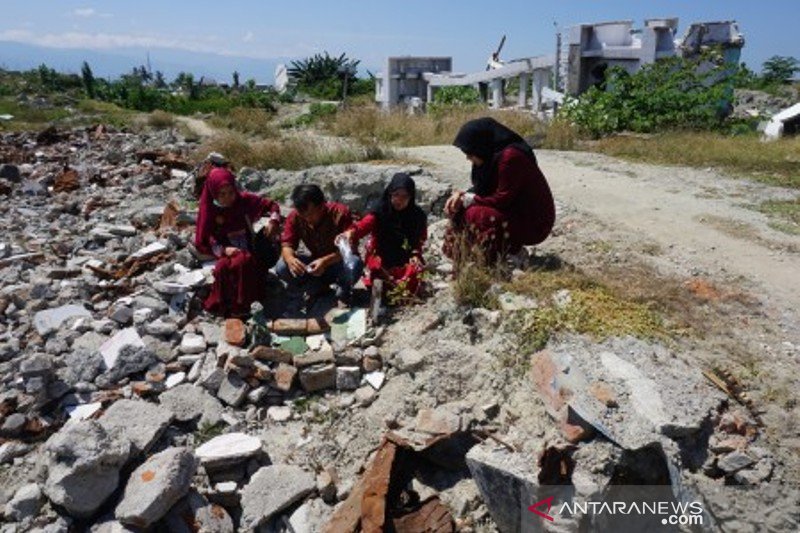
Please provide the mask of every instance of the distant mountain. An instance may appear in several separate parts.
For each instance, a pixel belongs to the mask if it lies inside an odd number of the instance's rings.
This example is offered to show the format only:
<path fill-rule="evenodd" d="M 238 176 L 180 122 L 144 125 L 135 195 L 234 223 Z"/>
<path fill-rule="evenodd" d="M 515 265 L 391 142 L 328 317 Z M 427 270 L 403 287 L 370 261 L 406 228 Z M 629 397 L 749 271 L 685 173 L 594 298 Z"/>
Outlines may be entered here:
<path fill-rule="evenodd" d="M 121 74 L 130 72 L 134 66 L 146 65 L 149 51 L 150 64 L 153 71 L 161 70 L 169 82 L 181 71 L 191 72 L 197 80 L 202 76 L 210 77 L 219 82 L 231 83 L 233 72 L 238 70 L 241 84 L 251 78 L 260 83 L 272 84 L 274 80 L 274 71 L 278 63 L 288 63 L 292 58 L 256 59 L 170 49 L 119 48 L 112 51 L 103 51 L 83 49 L 58 49 L 7 41 L 0 41 L 0 67 L 11 70 L 25 70 L 37 67 L 43 63 L 57 71 L 79 73 L 83 61 L 87 61 L 91 67 L 95 76 L 115 78 Z"/>

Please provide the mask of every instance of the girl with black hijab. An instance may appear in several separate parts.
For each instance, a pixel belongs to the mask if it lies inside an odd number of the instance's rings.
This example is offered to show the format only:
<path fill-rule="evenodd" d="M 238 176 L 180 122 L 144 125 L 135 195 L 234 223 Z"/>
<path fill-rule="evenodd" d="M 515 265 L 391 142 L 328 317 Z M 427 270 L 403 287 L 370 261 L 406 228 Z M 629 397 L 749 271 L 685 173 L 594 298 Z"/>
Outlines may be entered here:
<path fill-rule="evenodd" d="M 366 272 L 364 280 L 366 286 L 370 287 L 374 279 L 382 279 L 388 282 L 391 287 L 400 287 L 407 295 L 416 295 L 420 287 L 420 275 L 423 271 L 422 248 L 427 237 L 427 218 L 425 213 L 415 202 L 416 189 L 414 180 L 407 173 L 399 173 L 394 175 L 384 192 L 380 201 L 367 215 L 341 235 L 355 246 L 364 236 L 371 235 L 367 245 L 365 259 Z"/>
<path fill-rule="evenodd" d="M 471 175 L 472 187 L 467 191 L 455 191 L 445 204 L 445 211 L 452 222 L 450 234 L 445 244 L 445 253 L 452 257 L 454 252 L 453 243 L 457 234 L 466 235 L 467 242 L 481 245 L 489 262 L 496 261 L 500 255 L 517 253 L 523 245 L 538 244 L 547 238 L 555 221 L 554 201 L 548 184 L 538 165 L 532 149 L 518 134 L 491 118 L 485 117 L 464 123 L 452 144 L 462 150 L 473 165 Z"/>

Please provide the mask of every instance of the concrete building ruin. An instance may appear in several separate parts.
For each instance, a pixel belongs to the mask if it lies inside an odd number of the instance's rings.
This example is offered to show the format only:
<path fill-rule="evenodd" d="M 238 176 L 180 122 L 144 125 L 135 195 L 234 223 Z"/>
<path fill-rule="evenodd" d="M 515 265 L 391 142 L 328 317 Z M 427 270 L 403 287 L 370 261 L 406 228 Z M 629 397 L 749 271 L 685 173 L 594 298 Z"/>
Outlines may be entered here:
<path fill-rule="evenodd" d="M 474 86 L 492 108 L 505 107 L 507 82 L 515 78 L 519 80 L 519 90 L 515 106 L 540 112 L 547 103 L 560 102 L 565 94 L 577 95 L 602 82 L 606 70 L 617 65 L 632 73 L 659 59 L 674 56 L 693 57 L 712 46 L 721 48 L 725 62 L 737 64 L 744 41 L 735 21 L 691 23 L 682 38 L 677 38 L 678 18 L 645 19 L 643 28 L 635 29 L 631 20 L 581 24 L 568 28 L 564 47 L 559 34 L 556 54 L 527 57 L 507 62 L 490 61 L 490 70 L 465 74 L 453 72 L 452 57 L 389 57 L 386 63 L 386 69 L 376 77 L 376 100 L 385 109 L 401 106 L 419 108 L 432 101 L 438 88 L 449 86 Z"/>

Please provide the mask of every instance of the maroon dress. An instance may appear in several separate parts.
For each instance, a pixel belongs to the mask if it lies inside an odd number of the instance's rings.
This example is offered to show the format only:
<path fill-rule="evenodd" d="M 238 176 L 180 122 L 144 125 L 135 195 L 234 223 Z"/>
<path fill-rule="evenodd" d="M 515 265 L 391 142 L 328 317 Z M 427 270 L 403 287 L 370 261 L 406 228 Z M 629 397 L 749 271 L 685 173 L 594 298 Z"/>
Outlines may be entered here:
<path fill-rule="evenodd" d="M 253 242 L 252 223 L 266 215 L 280 221 L 280 209 L 277 203 L 269 199 L 236 188 L 235 177 L 227 169 L 217 168 L 212 171 L 205 183 L 200 201 L 195 246 L 201 253 L 210 254 L 217 258 L 214 270 L 214 283 L 203 305 L 208 312 L 225 316 L 240 316 L 249 313 L 252 302 L 264 300 L 265 295 L 265 279 L 269 266 L 255 256 L 252 249 Z M 223 185 L 232 185 L 236 193 L 236 199 L 230 207 L 223 208 L 213 202 Z M 238 252 L 231 256 L 224 254 L 227 247 L 238 248 Z"/>

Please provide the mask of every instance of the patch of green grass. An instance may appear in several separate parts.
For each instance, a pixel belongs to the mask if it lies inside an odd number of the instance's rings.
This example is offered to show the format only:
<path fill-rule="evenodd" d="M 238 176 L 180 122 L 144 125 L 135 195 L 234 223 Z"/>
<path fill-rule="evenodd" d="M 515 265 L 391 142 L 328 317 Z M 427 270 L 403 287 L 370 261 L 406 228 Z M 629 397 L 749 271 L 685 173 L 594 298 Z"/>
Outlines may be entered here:
<path fill-rule="evenodd" d="M 786 138 L 766 143 L 761 141 L 758 136 L 728 136 L 720 133 L 698 132 L 672 132 L 645 138 L 630 136 L 617 136 L 605 138 L 588 145 L 588 149 L 629 160 L 648 163 L 698 167 L 716 167 L 744 177 L 771 185 L 800 189 L 800 137 Z"/>
<path fill-rule="evenodd" d="M 206 422 L 199 426 L 197 430 L 194 434 L 195 440 L 195 446 L 199 446 L 212 439 L 223 434 L 224 430 L 223 424 L 211 424 Z"/>
<path fill-rule="evenodd" d="M 237 107 L 222 115 L 218 115 L 211 119 L 211 124 L 219 128 L 228 129 L 241 133 L 252 135 L 265 139 L 276 138 L 280 135 L 278 130 L 272 122 L 273 113 L 267 110 L 258 108 L 247 108 Z"/>
<path fill-rule="evenodd" d="M 512 319 L 520 347 L 527 351 L 535 351 L 544 347 L 553 334 L 560 332 L 569 332 L 589 335 L 599 340 L 615 336 L 631 336 L 648 339 L 666 337 L 668 332 L 660 316 L 646 304 L 626 299 L 578 272 L 565 270 L 526 273 L 507 285 L 510 290 L 536 298 L 541 303 L 537 308 L 518 312 Z"/>
<path fill-rule="evenodd" d="M 8 114 L 13 116 L 13 119 L 6 121 L 0 121 L 0 130 L 18 131 L 27 130 L 35 130 L 42 129 L 53 123 L 60 121 L 73 115 L 69 110 L 62 107 L 49 106 L 38 107 L 22 104 L 14 98 L 10 96 L 0 97 L 0 114 Z"/>
<path fill-rule="evenodd" d="M 160 110 L 156 110 L 149 114 L 147 121 L 148 125 L 156 129 L 166 129 L 174 127 L 176 124 L 176 120 L 173 114 Z"/>
<path fill-rule="evenodd" d="M 793 235 L 800 235 L 800 196 L 792 200 L 773 200 L 764 202 L 757 207 L 757 210 L 767 215 L 771 220 L 770 226 L 779 231 Z"/>

